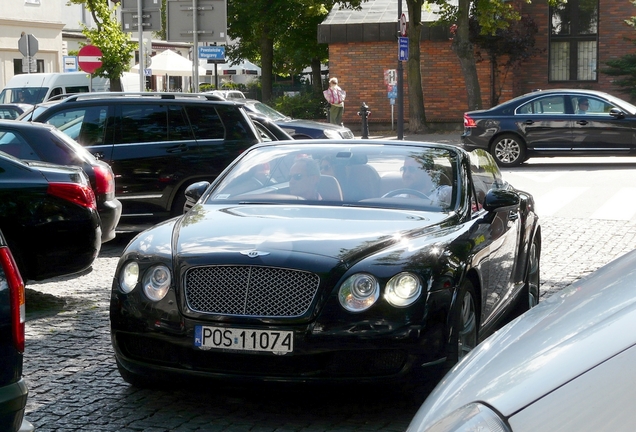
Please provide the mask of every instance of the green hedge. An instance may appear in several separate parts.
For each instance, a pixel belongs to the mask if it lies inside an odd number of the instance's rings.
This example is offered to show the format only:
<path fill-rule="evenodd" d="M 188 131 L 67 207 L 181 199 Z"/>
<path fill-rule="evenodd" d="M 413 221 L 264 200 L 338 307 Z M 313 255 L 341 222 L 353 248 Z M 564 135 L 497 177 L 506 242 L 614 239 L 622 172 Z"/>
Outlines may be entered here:
<path fill-rule="evenodd" d="M 273 100 L 272 104 L 274 108 L 288 116 L 300 119 L 327 120 L 327 114 L 328 104 L 322 95 L 318 96 L 309 92 L 301 92 L 300 94 L 292 96 L 284 95 Z"/>

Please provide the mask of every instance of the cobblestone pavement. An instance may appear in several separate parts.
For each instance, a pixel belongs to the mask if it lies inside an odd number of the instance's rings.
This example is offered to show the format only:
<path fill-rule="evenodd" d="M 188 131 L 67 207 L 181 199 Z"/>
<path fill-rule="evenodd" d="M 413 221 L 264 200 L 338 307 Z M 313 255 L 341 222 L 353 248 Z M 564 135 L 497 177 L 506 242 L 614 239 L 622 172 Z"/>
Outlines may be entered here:
<path fill-rule="evenodd" d="M 368 431 L 404 431 L 425 395 L 416 398 L 386 389 L 313 389 L 279 386 L 234 387 L 229 385 L 209 384 L 197 389 L 182 387 L 166 390 L 141 390 L 129 386 L 120 378 L 116 368 L 109 337 L 108 302 L 111 283 L 119 252 L 129 237 L 121 237 L 105 245 L 91 272 L 78 277 L 28 285 L 27 308 L 38 304 L 38 312 L 30 315 L 26 327 L 27 337 L 24 374 L 30 390 L 26 417 L 41 431 L 244 431 L 267 432 Z M 548 217 L 542 219 L 544 244 L 541 259 L 542 297 L 551 295 L 606 263 L 636 247 L 636 224 L 628 222 L 561 219 Z"/>

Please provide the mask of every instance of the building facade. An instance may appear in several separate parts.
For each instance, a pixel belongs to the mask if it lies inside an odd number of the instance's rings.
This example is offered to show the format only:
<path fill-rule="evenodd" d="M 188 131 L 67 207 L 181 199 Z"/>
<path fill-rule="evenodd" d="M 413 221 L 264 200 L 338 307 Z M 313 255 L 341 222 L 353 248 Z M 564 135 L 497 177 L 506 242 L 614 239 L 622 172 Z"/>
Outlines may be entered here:
<path fill-rule="evenodd" d="M 634 29 L 626 24 L 625 20 L 636 14 L 636 8 L 627 2 L 616 0 L 571 0 L 559 6 L 549 7 L 547 2 L 517 2 L 520 12 L 532 18 L 538 26 L 536 45 L 542 52 L 508 75 L 501 91 L 500 102 L 536 89 L 559 88 L 582 88 L 600 90 L 626 98 L 612 82 L 612 77 L 602 73 L 605 62 L 636 51 L 636 46 L 627 39 L 636 37 Z M 393 123 L 396 119 L 397 108 L 392 103 L 385 79 L 386 72 L 398 68 L 398 6 L 396 0 L 369 0 L 357 11 L 334 8 L 318 29 L 318 41 L 329 45 L 329 74 L 338 78 L 340 84 L 347 92 L 347 105 L 343 119 L 345 124 L 361 123 L 357 113 L 361 104 L 366 103 L 371 111 L 370 123 Z M 462 123 L 463 113 L 468 109 L 466 87 L 457 56 L 452 49 L 452 35 L 449 28 L 436 25 L 437 16 L 434 6 L 422 11 L 421 59 L 420 64 L 426 119 L 431 126 Z M 477 63 L 483 107 L 489 107 L 493 73 L 489 61 Z M 409 107 L 406 62 L 403 62 L 404 75 L 404 118 L 408 121 Z M 406 2 L 402 1 L 402 11 L 407 14 Z"/>

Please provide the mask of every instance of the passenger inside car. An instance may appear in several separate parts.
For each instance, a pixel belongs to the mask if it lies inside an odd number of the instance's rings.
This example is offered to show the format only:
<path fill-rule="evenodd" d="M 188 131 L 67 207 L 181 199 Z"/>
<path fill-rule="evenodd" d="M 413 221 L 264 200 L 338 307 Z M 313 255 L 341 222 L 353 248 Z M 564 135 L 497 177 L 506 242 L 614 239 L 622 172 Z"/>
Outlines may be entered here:
<path fill-rule="evenodd" d="M 316 161 L 308 157 L 300 157 L 292 166 L 289 175 L 289 186 L 290 194 L 302 197 L 302 198 L 310 200 L 323 200 L 318 190 L 318 184 L 320 180 L 320 170 Z"/>

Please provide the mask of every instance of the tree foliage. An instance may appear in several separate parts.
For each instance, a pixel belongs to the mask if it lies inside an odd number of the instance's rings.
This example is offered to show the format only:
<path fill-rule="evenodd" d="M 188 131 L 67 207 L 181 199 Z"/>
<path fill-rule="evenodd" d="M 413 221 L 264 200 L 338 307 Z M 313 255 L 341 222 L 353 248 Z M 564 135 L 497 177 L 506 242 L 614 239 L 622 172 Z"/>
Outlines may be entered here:
<path fill-rule="evenodd" d="M 96 71 L 95 75 L 110 79 L 111 89 L 119 92 L 122 88 L 120 79 L 125 71 L 129 70 L 134 51 L 137 47 L 137 43 L 131 41 L 130 34 L 123 32 L 115 15 L 116 5 L 111 9 L 107 0 L 69 0 L 69 4 L 82 4 L 91 14 L 96 24 L 96 28 L 89 28 L 82 23 L 82 32 L 91 44 L 99 47 L 102 52 L 102 66 Z"/>
<path fill-rule="evenodd" d="M 474 17 L 470 21 L 470 38 L 477 48 L 475 55 L 477 63 L 487 58 L 492 66 L 491 98 L 490 105 L 495 107 L 498 103 L 509 72 L 518 68 L 532 57 L 546 51 L 535 47 L 535 37 L 538 32 L 538 26 L 530 16 L 521 16 L 519 20 L 513 21 L 505 28 L 498 28 L 492 33 L 483 33 L 479 22 Z"/>
<path fill-rule="evenodd" d="M 327 61 L 327 47 L 317 43 L 317 26 L 337 3 L 342 7 L 359 7 L 364 0 L 350 0 L 345 2 L 308 0 L 228 0 L 228 34 L 236 43 L 227 47 L 226 55 L 230 61 L 249 60 L 261 66 L 262 97 L 264 101 L 271 101 L 272 95 L 273 77 L 275 73 L 282 74 L 298 73 L 306 67 L 312 66 L 312 75 L 320 77 L 320 63 Z"/>

